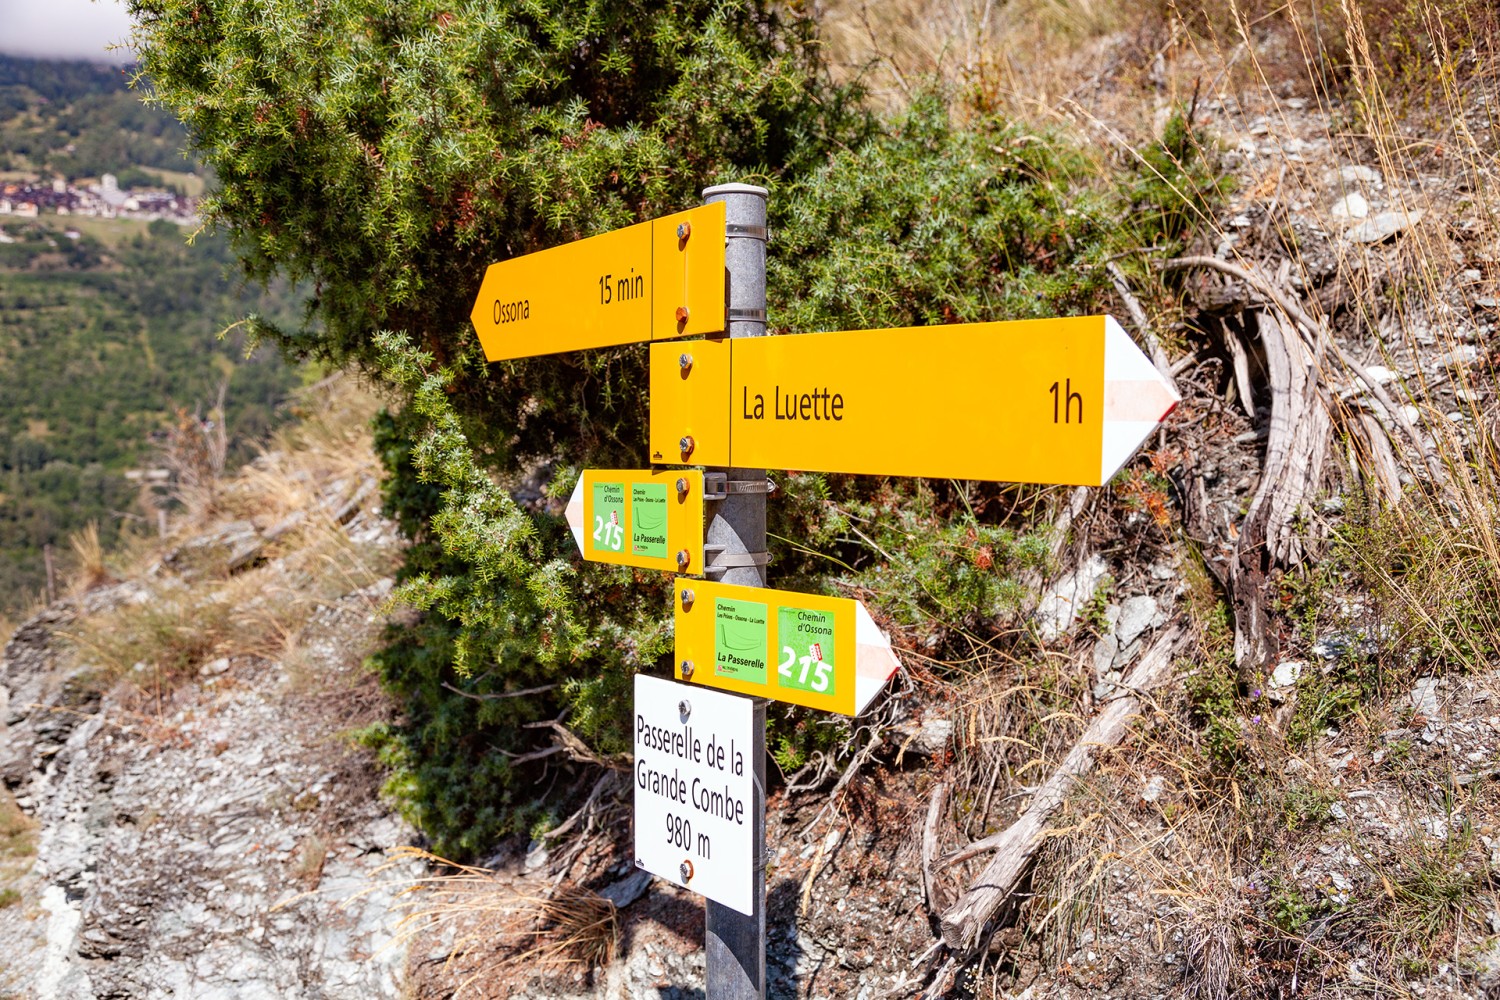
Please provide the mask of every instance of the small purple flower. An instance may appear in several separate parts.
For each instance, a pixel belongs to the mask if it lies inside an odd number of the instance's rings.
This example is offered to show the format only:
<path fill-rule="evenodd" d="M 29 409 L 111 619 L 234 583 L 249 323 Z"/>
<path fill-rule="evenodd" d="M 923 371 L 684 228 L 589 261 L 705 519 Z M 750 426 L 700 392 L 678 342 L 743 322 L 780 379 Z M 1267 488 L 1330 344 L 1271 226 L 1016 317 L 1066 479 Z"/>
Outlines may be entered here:
<path fill-rule="evenodd" d="M 1262 695 L 1262 690 L 1259 688 L 1257 688 L 1252 691 L 1252 699 L 1259 699 Z"/>
<path fill-rule="evenodd" d="M 1261 715 L 1254 715 L 1251 720 L 1252 725 L 1260 725 L 1261 721 Z"/>

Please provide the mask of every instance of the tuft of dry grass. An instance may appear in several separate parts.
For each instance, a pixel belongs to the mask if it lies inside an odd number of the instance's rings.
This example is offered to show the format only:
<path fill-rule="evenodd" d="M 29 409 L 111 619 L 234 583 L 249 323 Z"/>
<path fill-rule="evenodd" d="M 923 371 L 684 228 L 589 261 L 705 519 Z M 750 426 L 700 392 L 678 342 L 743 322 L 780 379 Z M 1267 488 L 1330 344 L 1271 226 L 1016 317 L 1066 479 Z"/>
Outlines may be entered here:
<path fill-rule="evenodd" d="M 519 975 L 527 979 L 568 968 L 591 970 L 608 964 L 614 957 L 621 933 L 615 904 L 581 887 L 563 884 L 543 890 L 525 886 L 485 868 L 458 864 L 416 847 L 400 847 L 393 850 L 389 861 L 375 872 L 375 877 L 409 869 L 414 860 L 436 873 L 403 880 L 397 907 L 404 913 L 398 928 L 398 939 L 422 938 L 444 942 L 448 955 L 443 971 L 457 981 L 453 996 L 489 995 L 493 984 Z"/>
<path fill-rule="evenodd" d="M 182 520 L 173 536 L 136 555 L 137 562 L 160 560 L 161 545 L 177 546 L 233 521 L 251 521 L 263 539 L 259 560 L 231 574 L 224 565 L 205 565 L 191 582 L 168 578 L 154 585 L 149 598 L 81 618 L 69 635 L 85 660 L 97 668 L 97 683 L 108 684 L 123 678 L 158 693 L 178 685 L 211 659 L 239 656 L 296 660 L 298 636 L 318 609 L 392 574 L 397 554 L 393 547 L 356 542 L 334 515 L 363 488 L 365 506 L 373 508 L 378 498 L 370 492 L 379 477 L 368 425 L 379 401 L 350 378 L 337 376 L 303 392 L 303 422 L 279 431 L 272 448 L 239 474 L 214 485 L 212 513 L 202 507 L 197 518 Z"/>
<path fill-rule="evenodd" d="M 22 811 L 9 791 L 0 786 L 0 859 L 16 859 L 29 857 L 35 853 L 34 836 L 37 824 Z"/>
<path fill-rule="evenodd" d="M 82 594 L 115 581 L 107 566 L 103 548 L 100 542 L 97 522 L 91 521 L 83 529 L 69 535 L 69 544 L 74 557 L 74 563 L 69 590 L 75 594 Z"/>

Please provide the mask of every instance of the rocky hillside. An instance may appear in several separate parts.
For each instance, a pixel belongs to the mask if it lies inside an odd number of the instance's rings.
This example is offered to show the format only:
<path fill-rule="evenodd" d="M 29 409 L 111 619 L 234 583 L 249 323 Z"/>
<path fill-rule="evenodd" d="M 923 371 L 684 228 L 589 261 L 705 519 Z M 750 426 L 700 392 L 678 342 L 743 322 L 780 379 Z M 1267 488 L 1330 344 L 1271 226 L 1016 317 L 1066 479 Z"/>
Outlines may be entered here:
<path fill-rule="evenodd" d="M 0 812 L 7 826 L 0 854 L 1 995 L 26 998 L 398 996 L 406 955 L 392 903 L 411 867 L 391 864 L 391 849 L 410 843 L 412 831 L 379 803 L 376 767 L 349 739 L 352 731 L 388 716 L 390 709 L 360 663 L 381 629 L 396 547 L 391 527 L 378 516 L 367 432 L 368 403 L 341 387 L 320 392 L 313 408 L 332 407 L 234 479 L 159 551 L 119 582 L 105 578 L 32 616 L 8 638 L 0 665 Z"/>
<path fill-rule="evenodd" d="M 975 109 L 1042 119 L 1095 153 L 1103 185 L 1147 136 L 1186 125 L 1226 183 L 1195 244 L 1171 258 L 1146 246 L 1130 273 L 1105 260 L 1114 311 L 1180 391 L 1184 401 L 1131 467 L 1110 486 L 1029 496 L 1047 560 L 1024 580 L 1028 597 L 959 663 L 930 656 L 930 623 L 904 620 L 863 592 L 900 650 L 905 668 L 867 717 L 771 775 L 767 824 L 769 996 L 810 999 L 1500 997 L 1500 357 L 1493 344 L 1500 298 L 1500 233 L 1494 215 L 1500 87 L 1473 43 L 1456 55 L 1428 39 L 1437 78 L 1395 77 L 1360 22 L 1347 25 L 1336 70 L 1303 54 L 1296 31 L 1270 17 L 1219 35 L 1210 20 L 1114 20 L 1082 3 L 1076 25 L 1012 20 L 966 36 L 967 64 L 932 60 Z M 317 389 L 309 420 L 236 478 L 195 493 L 191 513 L 165 545 L 84 568 L 74 596 L 40 610 L 15 631 L 0 663 L 0 940 L 0 989 L 19 997 L 302 996 L 704 998 L 701 901 L 633 869 L 629 762 L 590 747 L 562 718 L 525 723 L 552 737 L 546 781 L 576 784 L 578 808 L 499 844 L 476 866 L 447 865 L 381 803 L 382 772 L 356 738 L 398 715 L 361 663 L 384 623 L 410 613 L 387 601 L 399 553 L 394 529 L 378 515 L 366 400 L 341 380 Z M 896 103 L 905 77 L 888 53 L 942 28 L 933 4 L 895 27 L 865 17 L 869 51 L 844 38 L 849 64 L 884 59 Z M 1370 22 L 1394 47 L 1409 21 Z"/>

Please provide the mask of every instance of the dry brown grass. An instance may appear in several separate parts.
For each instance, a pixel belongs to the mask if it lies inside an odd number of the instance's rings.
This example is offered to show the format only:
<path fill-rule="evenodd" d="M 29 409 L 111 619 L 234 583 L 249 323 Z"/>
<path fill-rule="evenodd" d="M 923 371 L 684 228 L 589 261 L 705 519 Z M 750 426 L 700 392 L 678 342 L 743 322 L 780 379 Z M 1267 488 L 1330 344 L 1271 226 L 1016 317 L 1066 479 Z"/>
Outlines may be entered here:
<path fill-rule="evenodd" d="M 69 543 L 73 556 L 73 563 L 69 584 L 70 592 L 77 595 L 115 581 L 107 566 L 105 554 L 99 538 L 97 522 L 90 521 L 82 530 L 69 535 Z"/>
<path fill-rule="evenodd" d="M 1373 500 L 1377 531 L 1352 550 L 1407 644 L 1426 644 L 1449 670 L 1490 671 L 1500 656 L 1500 387 L 1494 383 L 1494 299 L 1500 298 L 1500 7 L 1485 0 L 1175 0 L 1136 5 L 1062 1 L 907 0 L 895 4 L 839 0 L 828 5 L 825 36 L 840 75 L 863 74 L 878 107 L 899 107 L 930 77 L 947 86 L 955 115 L 998 114 L 1038 129 L 1062 130 L 1090 148 L 1098 184 L 1109 184 L 1132 147 L 1159 131 L 1168 111 L 1199 96 L 1200 116 L 1224 150 L 1256 149 L 1234 167 L 1240 183 L 1223 219 L 1273 203 L 1279 207 L 1255 241 L 1222 221 L 1202 228 L 1203 249 L 1244 265 L 1290 264 L 1281 281 L 1367 365 L 1404 373 L 1390 388 L 1410 408 L 1445 473 L 1438 481 L 1395 433 L 1390 439 L 1404 482 L 1392 490 L 1357 439 L 1341 445 L 1345 483 Z M 1081 929 L 1097 925 L 1110 873 L 1128 870 L 1139 885 L 1174 904 L 1187 995 L 1220 1000 L 1243 988 L 1254 958 L 1337 969 L 1347 946 L 1390 977 L 1463 960 L 1485 935 L 1479 917 L 1494 906 L 1486 859 L 1463 831 L 1435 840 L 1414 823 L 1389 842 L 1343 834 L 1366 855 L 1383 888 L 1339 912 L 1340 945 L 1308 940 L 1307 913 L 1326 913 L 1324 897 L 1292 882 L 1265 884 L 1265 873 L 1284 874 L 1288 859 L 1325 843 L 1316 810 L 1340 797 L 1325 776 L 1294 781 L 1283 773 L 1305 764 L 1280 730 L 1292 708 L 1261 707 L 1239 771 L 1209 768 L 1205 732 L 1180 692 L 1166 695 L 1126 748 L 1110 756 L 1056 819 L 1063 835 L 1048 841 L 1019 921 L 1045 960 L 1061 964 Z M 1079 728 L 1089 700 L 1080 682 L 1026 670 L 996 657 L 952 692 L 958 729 L 951 812 L 959 843 L 991 833 L 1011 819 L 1027 788 L 1043 781 Z M 1372 166 L 1391 209 L 1424 216 L 1392 244 L 1347 241 L 1328 208 L 1350 190 L 1337 180 L 1339 167 Z M 1348 727 L 1378 733 L 1401 724 L 1401 705 L 1383 698 L 1406 693 L 1398 681 L 1359 706 Z M 1136 289 L 1167 340 L 1182 318 L 1166 288 Z M 1335 314 L 1325 316 L 1310 290 L 1341 283 L 1352 290 Z M 1475 349 L 1478 364 L 1435 371 L 1432 357 Z M 1160 799 L 1143 804 L 1138 791 L 1155 776 L 1164 780 Z M 1321 375 L 1330 383 L 1349 384 L 1349 374 L 1330 365 Z M 1288 208 L 1322 233 L 1286 226 Z M 1356 400 L 1335 417 L 1343 427 L 1358 419 Z M 1431 804 L 1415 798 L 1399 806 L 1423 816 Z M 1496 822 L 1476 803 L 1474 824 Z M 1186 667 L 1201 666 L 1212 653 L 1201 649 Z"/>
<path fill-rule="evenodd" d="M 81 619 L 69 634 L 86 662 L 96 667 L 101 684 L 126 678 L 152 691 L 169 690 L 213 658 L 240 656 L 295 660 L 297 637 L 317 610 L 392 573 L 397 553 L 389 547 L 358 545 L 333 515 L 338 506 L 379 475 L 370 440 L 369 420 L 379 402 L 350 379 L 338 376 L 307 392 L 303 422 L 280 432 L 272 448 L 240 474 L 213 486 L 214 513 L 181 522 L 173 536 L 136 554 L 137 566 L 160 558 L 163 544 L 172 548 L 233 520 L 248 520 L 276 538 L 264 543 L 260 561 L 231 575 L 224 566 L 205 565 L 189 583 L 168 577 L 154 585 L 149 599 Z M 364 501 L 372 509 L 379 501 L 373 494 Z"/>
<path fill-rule="evenodd" d="M 397 871 L 408 871 L 415 860 L 433 873 L 403 880 L 397 907 L 403 912 L 397 938 L 405 941 L 442 942 L 447 955 L 443 970 L 446 986 L 455 997 L 496 995 L 497 983 L 526 983 L 537 977 L 577 968 L 587 971 L 609 964 L 620 939 L 616 905 L 590 891 L 567 884 L 543 887 L 479 867 L 457 864 L 418 848 L 400 847 L 391 852 L 391 859 L 376 872 L 377 879 Z"/>

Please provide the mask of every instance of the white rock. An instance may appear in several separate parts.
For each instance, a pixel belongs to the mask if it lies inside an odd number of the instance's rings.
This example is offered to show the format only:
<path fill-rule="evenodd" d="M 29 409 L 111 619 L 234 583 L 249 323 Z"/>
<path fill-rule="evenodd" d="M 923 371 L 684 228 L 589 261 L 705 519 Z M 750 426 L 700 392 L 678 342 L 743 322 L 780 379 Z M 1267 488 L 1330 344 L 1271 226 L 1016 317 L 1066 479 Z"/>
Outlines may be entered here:
<path fill-rule="evenodd" d="M 1419 678 L 1414 684 L 1409 696 L 1409 700 L 1412 707 L 1416 712 L 1430 718 L 1436 715 L 1439 710 L 1437 691 L 1439 682 L 1436 677 Z"/>
<path fill-rule="evenodd" d="M 1039 635 L 1045 641 L 1052 641 L 1071 630 L 1076 617 L 1093 597 L 1100 583 L 1107 574 L 1107 567 L 1103 559 L 1096 554 L 1076 570 L 1059 580 L 1042 598 L 1034 615 Z"/>
<path fill-rule="evenodd" d="M 1425 209 L 1413 209 L 1408 211 L 1392 211 L 1379 213 L 1349 230 L 1348 236 L 1357 242 L 1366 243 L 1378 243 L 1419 222 L 1425 216 Z"/>
<path fill-rule="evenodd" d="M 1138 595 L 1126 599 L 1121 605 L 1120 615 L 1116 629 L 1116 634 L 1121 647 L 1127 646 L 1154 624 L 1158 614 L 1158 607 L 1155 599 L 1148 595 Z"/>
<path fill-rule="evenodd" d="M 203 665 L 198 672 L 200 676 L 208 677 L 226 672 L 230 666 L 230 660 L 226 657 L 221 657 Z"/>
<path fill-rule="evenodd" d="M 1306 665 L 1305 661 L 1292 660 L 1283 662 L 1277 665 L 1272 674 L 1271 681 L 1272 686 L 1278 688 L 1286 688 L 1295 684 L 1301 675 Z"/>
<path fill-rule="evenodd" d="M 1382 179 L 1380 172 L 1370 167 L 1363 165 L 1347 165 L 1340 169 L 1340 178 L 1345 184 L 1366 183 L 1380 183 Z"/>
<path fill-rule="evenodd" d="M 1334 218 L 1349 219 L 1363 219 L 1368 215 L 1370 206 L 1364 197 L 1356 192 L 1348 195 L 1334 203 L 1330 209 L 1330 213 Z"/>
<path fill-rule="evenodd" d="M 1119 641 L 1115 635 L 1105 635 L 1095 645 L 1093 653 L 1093 665 L 1096 678 L 1103 679 L 1112 669 L 1121 649 Z"/>
<path fill-rule="evenodd" d="M 1479 350 L 1474 346 L 1465 344 L 1457 346 L 1454 350 L 1442 353 L 1433 359 L 1433 364 L 1438 367 L 1446 368 L 1459 367 L 1471 364 L 1479 358 Z"/>
<path fill-rule="evenodd" d="M 1370 379 L 1380 385 L 1384 385 L 1397 378 L 1397 373 L 1387 367 L 1380 365 L 1375 365 L 1366 368 L 1365 373 Z"/>

